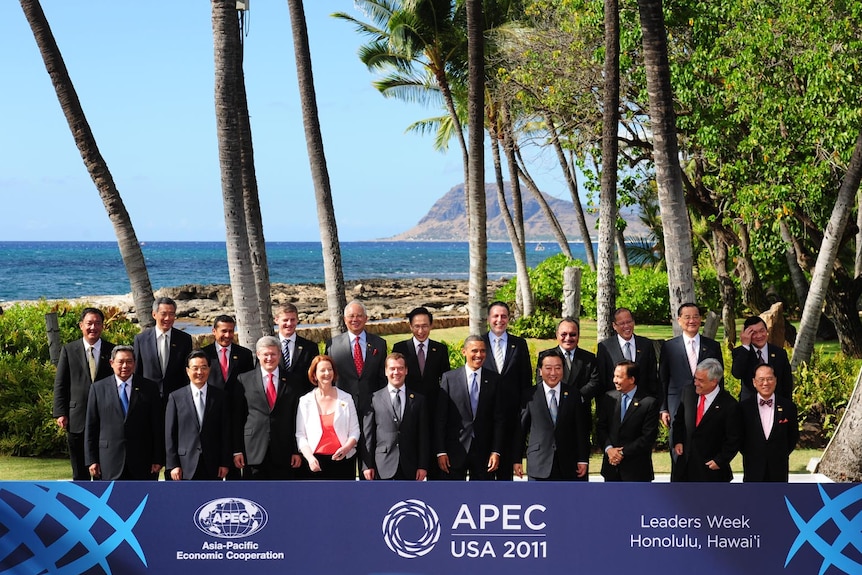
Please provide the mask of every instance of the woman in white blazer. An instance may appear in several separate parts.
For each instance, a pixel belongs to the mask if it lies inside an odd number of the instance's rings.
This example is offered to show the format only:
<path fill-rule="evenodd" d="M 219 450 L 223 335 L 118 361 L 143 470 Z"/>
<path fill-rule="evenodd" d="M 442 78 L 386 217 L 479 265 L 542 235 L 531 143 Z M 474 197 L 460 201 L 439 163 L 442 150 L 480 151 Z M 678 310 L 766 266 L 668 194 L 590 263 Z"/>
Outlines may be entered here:
<path fill-rule="evenodd" d="M 309 370 L 309 379 L 316 388 L 300 398 L 298 408 L 296 422 L 296 438 L 298 447 L 308 466 L 308 476 L 313 479 L 345 479 L 352 480 L 356 478 L 355 454 L 360 432 L 359 423 L 354 403 L 350 394 L 335 387 L 337 375 L 332 359 L 325 355 L 319 355 L 312 360 Z"/>

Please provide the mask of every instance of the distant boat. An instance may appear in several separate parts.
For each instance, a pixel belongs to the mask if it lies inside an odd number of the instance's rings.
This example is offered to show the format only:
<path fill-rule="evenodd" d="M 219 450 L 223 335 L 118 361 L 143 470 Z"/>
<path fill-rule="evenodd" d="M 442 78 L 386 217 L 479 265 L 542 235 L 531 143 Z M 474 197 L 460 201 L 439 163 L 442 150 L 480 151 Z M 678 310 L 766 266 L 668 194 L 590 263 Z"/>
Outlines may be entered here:
<path fill-rule="evenodd" d="M 544 251 L 545 249 L 545 247 L 541 241 L 537 243 L 535 247 L 535 251 Z"/>

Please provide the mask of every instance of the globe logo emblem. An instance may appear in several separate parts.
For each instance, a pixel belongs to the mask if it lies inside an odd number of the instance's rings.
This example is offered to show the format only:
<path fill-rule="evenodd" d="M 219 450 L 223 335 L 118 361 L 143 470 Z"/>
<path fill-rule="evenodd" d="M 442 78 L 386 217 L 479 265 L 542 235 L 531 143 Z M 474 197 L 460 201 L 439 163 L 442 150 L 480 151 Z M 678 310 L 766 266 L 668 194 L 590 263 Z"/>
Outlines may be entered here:
<path fill-rule="evenodd" d="M 799 532 L 788 553 L 785 562 L 785 569 L 797 553 L 806 544 L 810 545 L 822 558 L 820 573 L 825 573 L 833 566 L 845 573 L 862 573 L 862 563 L 859 558 L 860 525 L 862 525 L 862 514 L 859 510 L 859 503 L 862 499 L 862 485 L 850 488 L 834 498 L 830 497 L 822 485 L 817 485 L 823 507 L 806 520 L 786 496 L 785 501 L 789 513 Z"/>
<path fill-rule="evenodd" d="M 404 558 L 417 558 L 425 555 L 433 549 L 440 536 L 439 518 L 433 508 L 418 499 L 408 499 L 394 504 L 383 519 L 382 530 L 385 542 L 389 549 Z"/>
<path fill-rule="evenodd" d="M 194 514 L 194 524 L 203 532 L 208 535 L 220 538 L 233 539 L 247 537 L 259 532 L 267 523 L 268 515 L 265 509 L 258 504 L 250 500 L 238 498 L 220 498 L 208 502 L 200 506 Z"/>

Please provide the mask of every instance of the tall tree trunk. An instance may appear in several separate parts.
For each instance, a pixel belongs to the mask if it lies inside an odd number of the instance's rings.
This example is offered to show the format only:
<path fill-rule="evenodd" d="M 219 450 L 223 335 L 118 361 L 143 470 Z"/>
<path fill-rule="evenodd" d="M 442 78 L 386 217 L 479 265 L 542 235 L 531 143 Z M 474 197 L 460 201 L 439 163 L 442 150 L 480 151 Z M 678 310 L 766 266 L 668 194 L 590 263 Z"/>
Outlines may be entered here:
<path fill-rule="evenodd" d="M 260 326 L 257 337 L 272 335 L 273 325 L 271 287 L 256 174 L 254 159 L 253 144 L 242 61 L 244 60 L 243 12 L 238 12 L 240 28 L 240 39 L 241 59 L 237 89 L 239 123 L 241 143 L 241 154 L 243 201 L 252 269 L 254 277 L 259 309 Z"/>
<path fill-rule="evenodd" d="M 138 321 L 143 328 L 154 324 L 151 312 L 154 296 L 144 257 L 130 218 L 106 162 L 100 152 L 53 34 L 38 0 L 20 0 L 21 6 L 30 26 L 56 93 L 62 110 L 67 121 L 88 173 L 96 186 L 114 230 L 125 269 L 129 279 Z"/>
<path fill-rule="evenodd" d="M 721 316 L 724 328 L 725 340 L 731 347 L 735 346 L 737 334 L 735 321 L 736 317 L 735 308 L 737 292 L 732 278 L 728 272 L 727 262 L 728 258 L 728 241 L 724 234 L 719 231 L 713 230 L 714 255 L 713 262 L 716 270 L 722 304 Z"/>
<path fill-rule="evenodd" d="M 798 299 L 800 307 L 804 308 L 809 288 L 808 282 L 797 258 L 797 252 L 794 240 L 790 232 L 789 227 L 782 218 L 779 223 L 781 236 L 786 245 L 785 256 L 790 273 L 791 281 Z"/>
<path fill-rule="evenodd" d="M 523 316 L 532 315 L 534 306 L 532 289 L 530 284 L 526 254 L 526 242 L 524 224 L 523 208 L 517 158 L 515 154 L 514 132 L 511 118 L 508 108 L 504 102 L 501 107 L 501 112 L 503 143 L 504 152 L 507 159 L 513 207 L 513 228 L 517 238 L 517 245 L 513 244 L 513 253 L 515 257 L 517 274 L 522 306 L 520 311 Z"/>
<path fill-rule="evenodd" d="M 469 263 L 469 286 L 468 303 L 470 332 L 475 335 L 485 331 L 487 297 L 487 244 L 486 225 L 487 217 L 484 184 L 484 83 L 484 20 L 481 0 L 466 0 L 468 51 L 468 92 L 469 160 L 468 179 Z"/>
<path fill-rule="evenodd" d="M 750 244 L 750 237 L 747 226 L 740 224 L 738 236 L 741 254 L 737 261 L 737 271 L 740 282 L 743 303 L 756 315 L 766 311 L 769 307 L 758 272 L 751 257 Z"/>
<path fill-rule="evenodd" d="M 853 390 L 843 415 L 818 464 L 817 471 L 825 475 L 836 482 L 862 482 L 862 433 L 858 432 L 862 424 L 862 370 L 860 370 Z"/>
<path fill-rule="evenodd" d="M 836 263 L 832 271 L 832 276 L 829 282 L 825 299 L 824 313 L 831 320 L 837 332 L 842 353 L 848 357 L 856 359 L 862 358 L 862 324 L 856 304 L 860 296 L 859 279 L 855 280 L 849 276 L 845 267 Z"/>
<path fill-rule="evenodd" d="M 623 230 L 616 228 L 615 241 L 617 253 L 621 274 L 628 277 L 631 273 L 629 259 Z"/>
<path fill-rule="evenodd" d="M 212 18 L 215 70 L 215 102 L 220 170 L 225 219 L 227 258 L 234 306 L 236 313 L 238 338 L 241 345 L 252 348 L 259 335 L 261 322 L 257 291 L 251 260 L 243 197 L 242 132 L 238 112 L 240 102 L 238 86 L 241 67 L 241 45 L 235 0 L 212 0 Z"/>
<path fill-rule="evenodd" d="M 518 163 L 517 169 L 518 175 L 532 195 L 536 200 L 547 220 L 551 230 L 563 254 L 570 259 L 574 259 L 567 237 L 560 224 L 558 219 L 534 181 L 526 170 L 526 166 L 520 154 L 516 150 L 516 155 Z"/>
<path fill-rule="evenodd" d="M 587 224 L 583 208 L 580 199 L 574 163 L 567 160 L 559 138 L 558 132 L 551 116 L 548 113 L 545 117 L 545 121 L 551 136 L 551 143 L 557 155 L 558 161 L 564 175 L 572 200 L 578 226 L 583 242 L 587 263 L 591 271 L 596 271 L 596 262 L 589 228 Z"/>
<path fill-rule="evenodd" d="M 847 220 L 852 210 L 852 206 L 862 177 L 862 132 L 857 138 L 851 160 L 838 193 L 834 207 L 822 241 L 803 312 L 792 357 L 792 365 L 793 371 L 800 365 L 809 361 L 813 352 L 815 337 L 829 282 Z"/>
<path fill-rule="evenodd" d="M 670 302 L 670 316 L 674 317 L 679 304 L 694 301 L 692 236 L 684 197 L 682 179 L 678 153 L 678 145 L 669 68 L 666 35 L 661 0 L 637 0 L 643 37 L 643 45 L 649 101 L 651 126 L 653 131 L 654 147 L 653 153 L 656 169 L 656 179 L 663 226 L 665 251 L 669 282 Z M 674 321 L 674 333 L 679 334 L 681 330 Z"/>
<path fill-rule="evenodd" d="M 599 204 L 599 240 L 597 266 L 597 338 L 601 341 L 613 335 L 613 316 L 616 305 L 616 285 L 614 251 L 616 236 L 617 210 L 617 195 L 616 191 L 617 177 L 619 108 L 619 9 L 617 0 L 604 0 L 604 14 L 605 48 L 603 74 L 602 170 Z"/>
<path fill-rule="evenodd" d="M 315 193 L 322 246 L 328 310 L 330 318 L 331 332 L 333 336 L 346 331 L 343 316 L 346 301 L 342 263 L 331 190 L 319 120 L 306 22 L 302 0 L 288 0 L 297 69 L 297 74 L 308 153 Z"/>
<path fill-rule="evenodd" d="M 855 242 L 855 255 L 854 276 L 859 277 L 862 273 L 862 194 L 857 193 L 857 232 Z"/>

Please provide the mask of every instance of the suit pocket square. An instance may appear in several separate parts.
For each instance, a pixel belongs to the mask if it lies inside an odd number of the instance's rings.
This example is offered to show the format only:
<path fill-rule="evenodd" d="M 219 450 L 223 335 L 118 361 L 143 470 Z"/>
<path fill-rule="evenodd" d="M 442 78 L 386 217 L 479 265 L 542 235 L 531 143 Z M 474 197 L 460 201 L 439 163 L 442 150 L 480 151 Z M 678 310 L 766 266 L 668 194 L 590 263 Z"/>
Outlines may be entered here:
<path fill-rule="evenodd" d="M 777 423 L 781 424 L 785 424 L 788 423 L 788 419 L 782 419 Z"/>

